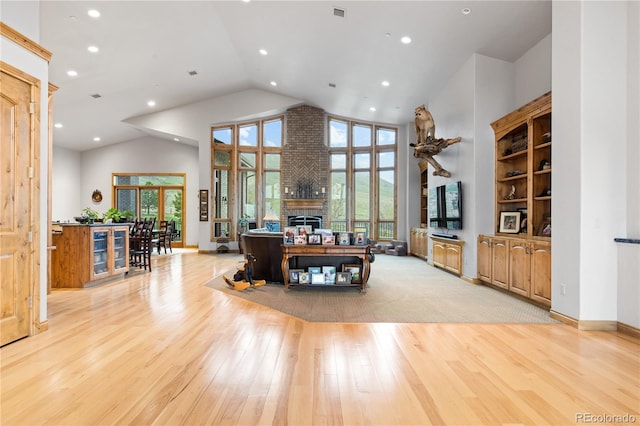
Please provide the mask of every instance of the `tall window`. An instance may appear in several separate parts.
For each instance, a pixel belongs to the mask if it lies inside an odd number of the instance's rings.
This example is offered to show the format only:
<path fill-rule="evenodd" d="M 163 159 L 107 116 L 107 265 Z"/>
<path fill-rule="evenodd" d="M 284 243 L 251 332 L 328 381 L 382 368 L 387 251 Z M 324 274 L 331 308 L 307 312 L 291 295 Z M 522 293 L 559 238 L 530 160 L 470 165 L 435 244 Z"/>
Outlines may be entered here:
<path fill-rule="evenodd" d="M 271 210 L 279 217 L 280 212 L 280 170 L 283 130 L 283 117 L 275 117 L 264 120 L 212 127 L 212 241 L 222 238 L 233 239 L 240 223 L 247 223 L 252 227 L 263 227 L 262 218 Z"/>
<path fill-rule="evenodd" d="M 371 238 L 383 240 L 396 238 L 396 188 L 395 184 L 396 168 L 397 129 L 335 118 L 330 117 L 328 121 L 329 133 L 330 166 L 329 219 L 333 231 L 346 231 L 364 227 Z"/>

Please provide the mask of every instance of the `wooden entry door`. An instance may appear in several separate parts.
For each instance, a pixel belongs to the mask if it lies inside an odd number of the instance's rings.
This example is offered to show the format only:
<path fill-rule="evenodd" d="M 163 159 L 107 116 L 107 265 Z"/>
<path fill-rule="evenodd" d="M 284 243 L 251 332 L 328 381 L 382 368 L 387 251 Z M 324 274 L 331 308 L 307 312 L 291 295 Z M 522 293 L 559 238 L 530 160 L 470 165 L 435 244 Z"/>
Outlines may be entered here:
<path fill-rule="evenodd" d="M 33 277 L 31 271 L 33 261 L 31 235 L 32 220 L 31 187 L 30 177 L 34 172 L 31 160 L 33 150 L 31 113 L 32 103 L 32 85 L 2 70 L 0 76 L 0 258 L 0 346 L 29 335 L 31 322 L 29 303 Z"/>

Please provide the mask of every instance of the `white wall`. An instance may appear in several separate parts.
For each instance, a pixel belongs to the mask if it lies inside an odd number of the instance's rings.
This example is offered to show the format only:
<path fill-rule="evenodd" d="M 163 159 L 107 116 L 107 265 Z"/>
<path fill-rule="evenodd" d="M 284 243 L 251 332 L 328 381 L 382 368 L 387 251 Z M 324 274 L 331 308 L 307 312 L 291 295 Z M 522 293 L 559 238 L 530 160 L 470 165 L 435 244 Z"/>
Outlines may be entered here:
<path fill-rule="evenodd" d="M 40 80 L 40 100 L 41 104 L 39 121 L 40 125 L 40 140 L 36 142 L 40 144 L 40 191 L 39 198 L 40 212 L 34 212 L 39 219 L 40 235 L 37 249 L 40 255 L 40 264 L 45 266 L 47 257 L 47 231 L 48 227 L 46 210 L 48 201 L 48 194 L 46 189 L 48 184 L 48 124 L 48 65 L 47 61 L 26 50 L 4 37 L 0 37 L 0 51 L 4 62 Z M 2 21 L 37 43 L 39 39 L 38 25 L 39 21 L 39 2 L 33 2 L 33 4 L 26 5 L 2 4 Z M 39 271 L 40 299 L 39 320 L 43 323 L 47 318 L 47 268 L 41 267 Z"/>
<path fill-rule="evenodd" d="M 532 100 L 549 91 L 551 87 L 552 72 L 551 71 L 551 63 L 552 35 L 550 34 L 543 39 L 528 51 L 520 58 L 514 62 L 515 74 L 515 103 L 516 107 L 524 105 Z"/>
<path fill-rule="evenodd" d="M 72 221 L 74 216 L 79 216 L 82 210 L 85 206 L 81 200 L 81 184 L 82 180 L 81 169 L 81 160 L 80 153 L 76 151 L 54 146 L 52 156 L 52 215 L 52 221 Z"/>
<path fill-rule="evenodd" d="M 185 201 L 186 219 L 183 231 L 184 244 L 188 246 L 197 246 L 198 242 L 198 149 L 192 146 L 153 137 L 145 137 L 131 141 L 107 146 L 80 153 L 81 169 L 81 176 L 80 199 L 81 208 L 88 206 L 93 208 L 101 214 L 112 207 L 113 203 L 111 190 L 112 186 L 112 173 L 186 173 L 186 188 Z M 94 203 L 91 199 L 92 192 L 97 189 L 103 193 L 103 199 L 101 203 Z"/>
<path fill-rule="evenodd" d="M 629 156 L 637 158 L 638 132 L 638 63 L 640 54 L 637 28 L 640 22 L 637 3 L 631 2 L 574 1 L 553 3 L 553 134 L 554 138 L 552 183 L 554 200 L 552 214 L 554 222 L 552 280 L 554 284 L 551 309 L 579 320 L 583 325 L 591 321 L 619 321 L 621 312 L 639 312 L 640 302 L 637 297 L 638 271 L 631 267 L 621 271 L 620 256 L 628 256 L 612 241 L 616 237 L 628 237 L 637 232 L 639 193 L 638 171 L 628 172 L 627 167 L 637 168 L 637 161 L 628 161 Z M 623 294 L 637 295 L 620 301 L 620 286 L 636 286 Z M 566 285 L 566 295 L 561 294 L 560 284 Z"/>

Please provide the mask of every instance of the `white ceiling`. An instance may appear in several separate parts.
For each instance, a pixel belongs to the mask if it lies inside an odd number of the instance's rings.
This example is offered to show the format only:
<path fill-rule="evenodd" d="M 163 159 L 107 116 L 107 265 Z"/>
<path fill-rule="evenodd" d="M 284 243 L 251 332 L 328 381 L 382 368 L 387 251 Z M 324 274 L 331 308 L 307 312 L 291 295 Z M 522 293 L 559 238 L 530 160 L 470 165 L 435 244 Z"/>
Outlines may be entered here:
<path fill-rule="evenodd" d="M 54 95 L 54 122 L 63 124 L 63 128 L 54 130 L 54 145 L 81 151 L 137 138 L 144 134 L 122 120 L 248 89 L 261 89 L 301 100 L 335 114 L 361 120 L 400 125 L 412 121 L 414 107 L 429 101 L 474 52 L 513 62 L 551 32 L 551 1 L 252 1 L 228 1 L 41 1 L 40 44 L 54 54 L 50 64 L 50 81 L 61 88 Z M 93 7 L 101 12 L 101 18 L 90 18 L 86 12 Z M 345 18 L 334 17 L 334 6 L 345 10 Z M 86 48 L 92 44 L 101 48 L 98 54 L 89 53 Z M 407 34 L 414 40 L 407 46 L 399 41 Z M 150 98 L 158 103 L 153 109 L 145 105 Z M 69 69 L 77 70 L 78 77 L 66 76 Z M 266 56 L 258 54 L 261 47 L 270 53 Z M 469 16 L 460 12 L 466 7 L 471 9 Z M 383 79 L 391 82 L 389 87 L 381 86 Z M 101 136 L 100 145 L 93 141 L 94 136 Z M 98 99 L 91 98 L 92 93 L 103 95 Z M 196 76 L 189 76 L 191 70 L 198 71 Z"/>

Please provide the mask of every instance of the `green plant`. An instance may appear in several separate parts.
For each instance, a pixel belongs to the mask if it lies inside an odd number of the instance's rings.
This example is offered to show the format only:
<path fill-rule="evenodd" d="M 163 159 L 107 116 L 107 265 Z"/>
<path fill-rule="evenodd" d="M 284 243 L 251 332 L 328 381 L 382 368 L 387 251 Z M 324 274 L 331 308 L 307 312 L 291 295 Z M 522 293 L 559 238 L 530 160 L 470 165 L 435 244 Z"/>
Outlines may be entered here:
<path fill-rule="evenodd" d="M 99 215 L 99 213 L 89 207 L 85 207 L 82 211 L 82 215 L 92 220 L 98 219 Z"/>
<path fill-rule="evenodd" d="M 120 222 L 121 218 L 125 217 L 124 216 L 118 209 L 114 208 L 110 208 L 104 213 L 103 218 L 104 222 L 105 221 L 111 218 L 112 222 Z"/>

